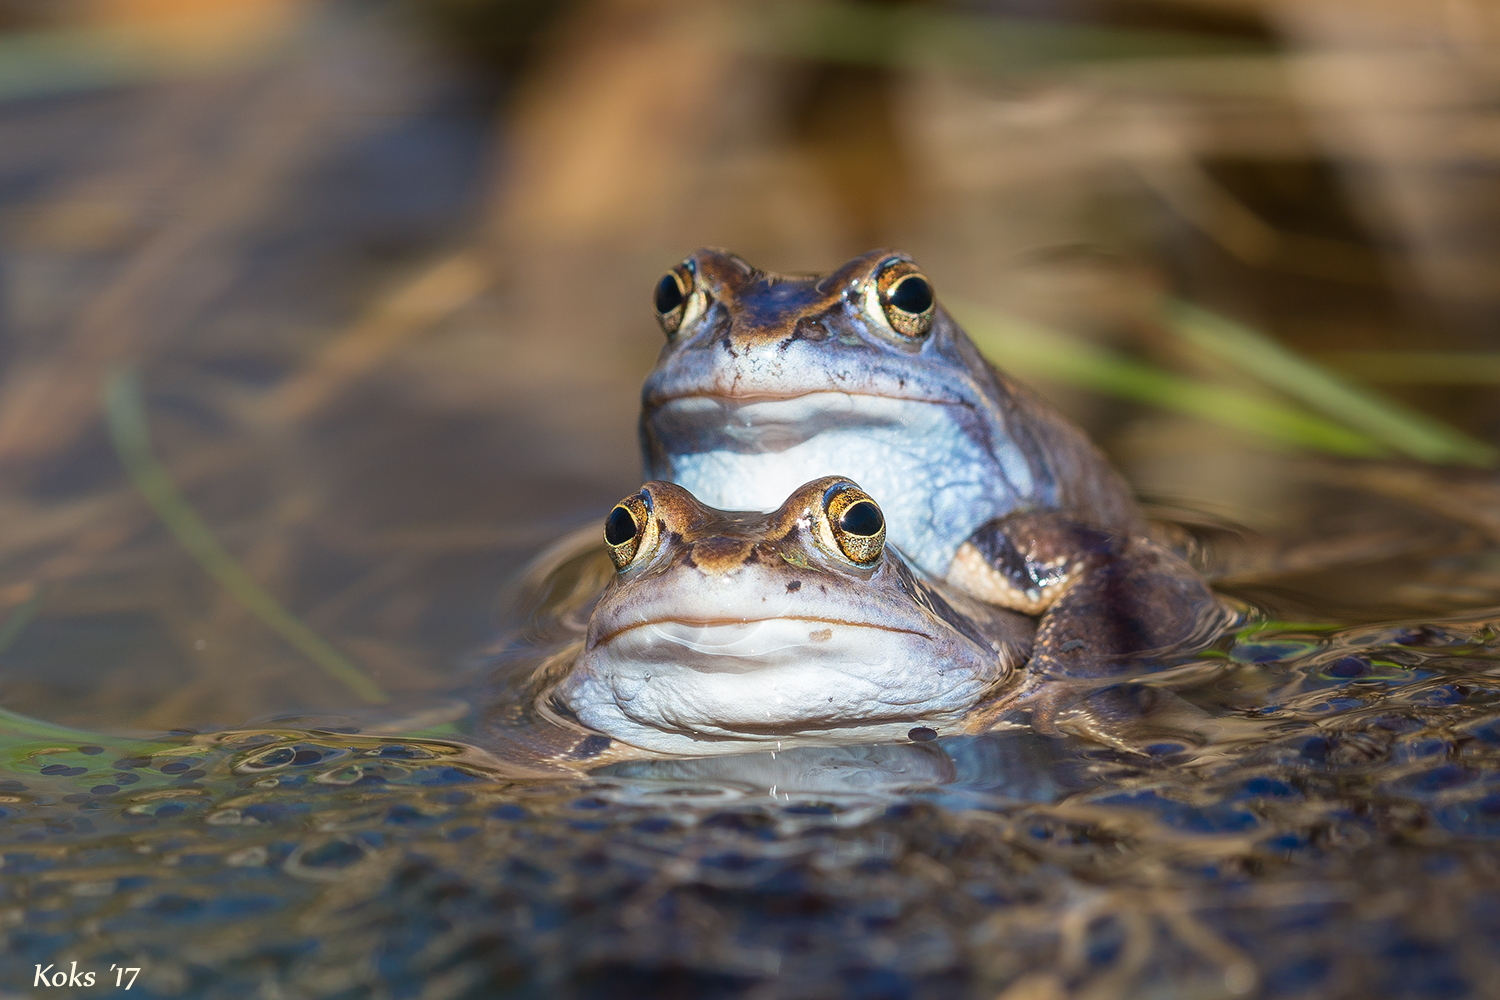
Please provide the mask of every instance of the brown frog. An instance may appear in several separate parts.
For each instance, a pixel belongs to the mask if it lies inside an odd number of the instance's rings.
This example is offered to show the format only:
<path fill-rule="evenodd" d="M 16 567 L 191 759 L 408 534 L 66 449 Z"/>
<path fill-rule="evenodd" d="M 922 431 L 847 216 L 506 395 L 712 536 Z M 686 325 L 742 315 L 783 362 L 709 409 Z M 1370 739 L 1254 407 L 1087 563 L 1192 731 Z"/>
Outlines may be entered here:
<path fill-rule="evenodd" d="M 770 513 L 725 512 L 705 506 L 680 486 L 653 481 L 615 507 L 605 522 L 605 540 L 617 571 L 592 609 L 581 649 L 541 697 L 565 721 L 647 752 L 702 755 L 787 747 L 928 739 L 969 729 L 971 712 L 1016 675 L 1028 656 L 1034 624 L 1024 616 L 979 602 L 927 578 L 886 543 L 886 521 L 879 505 L 855 483 L 842 477 L 827 477 L 799 486 Z"/>

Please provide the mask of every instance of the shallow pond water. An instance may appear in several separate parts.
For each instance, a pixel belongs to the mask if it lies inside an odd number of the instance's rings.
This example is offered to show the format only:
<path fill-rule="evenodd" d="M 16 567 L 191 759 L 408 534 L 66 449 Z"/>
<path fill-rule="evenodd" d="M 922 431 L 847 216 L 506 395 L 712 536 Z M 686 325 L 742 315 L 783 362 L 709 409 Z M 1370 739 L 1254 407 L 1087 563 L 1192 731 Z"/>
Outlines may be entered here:
<path fill-rule="evenodd" d="M 551 780 L 462 720 L 442 735 L 398 735 L 356 717 L 131 740 L 51 732 L 7 739 L 1 787 L 9 944 L 0 977 L 25 980 L 38 962 L 142 968 L 143 996 L 723 996 L 1112 996 L 1486 996 L 1500 965 L 1500 621 L 1493 614 L 1431 622 L 1345 628 L 1255 620 L 1193 659 L 1135 678 L 1131 713 L 1076 711 L 1053 738 L 1022 729 L 889 747 L 798 750 L 705 760 L 631 761 Z"/>
<path fill-rule="evenodd" d="M 1500 994 L 1500 481 L 1490 472 L 1315 457 L 1051 382 L 1041 388 L 1102 443 L 1243 614 L 1207 651 L 1151 667 L 1065 715 L 1055 736 L 1026 731 L 696 761 L 602 760 L 598 746 L 536 747 L 516 680 L 566 643 L 606 564 L 593 542 L 574 544 L 581 589 L 536 590 L 527 561 L 575 528 L 593 536 L 610 503 L 638 486 L 638 387 L 660 344 L 646 299 L 662 268 L 699 243 L 728 244 L 770 268 L 821 269 L 882 242 L 908 247 L 955 298 L 981 297 L 1189 372 L 1213 367 L 1174 352 L 1134 309 L 1163 289 L 1254 316 L 1306 350 L 1397 340 L 1396 315 L 1421 346 L 1444 328 L 1382 269 L 1386 245 L 1343 214 L 1323 160 L 1296 161 L 1258 190 L 1256 163 L 1309 143 L 1280 86 L 1223 90 L 1153 76 L 972 81 L 718 51 L 672 17 L 600 5 L 511 118 L 497 120 L 491 86 L 431 52 L 406 23 L 361 16 L 305 33 L 275 58 L 206 77 L 23 95 L 0 102 L 0 687 L 0 996 L 27 993 L 40 969 L 95 972 L 96 985 L 50 987 L 50 995 L 101 996 L 123 968 L 141 969 L 129 995 L 153 997 L 1003 997 L 1456 997 Z M 242 572 L 392 697 L 366 705 L 213 578 L 136 488 L 113 442 L 100 390 L 133 371 L 160 468 Z M 1313 221 L 1248 264 L 1172 213 L 1216 177 L 1279 220 Z M 1483 190 L 1418 176 L 1401 159 L 1401 183 L 1466 193 L 1413 243 L 1430 275 L 1449 236 L 1480 257 Z M 1145 140 L 1104 125 L 1145 121 L 1209 144 L 1178 192 L 1149 154 L 1122 185 L 1120 159 Z M 1440 388 L 1412 399 L 1483 437 L 1495 423 L 1492 397 Z M 1493 330 L 1493 283 L 1476 264 L 1451 312 Z M 597 128 L 629 113 L 682 132 Z M 1463 77 L 1447 77 L 1442 116 L 1460 115 Z M 1477 186 L 1476 147 L 1462 146 L 1455 170 Z M 896 162 L 903 198 L 870 169 Z M 553 177 L 590 181 L 586 205 Z"/>

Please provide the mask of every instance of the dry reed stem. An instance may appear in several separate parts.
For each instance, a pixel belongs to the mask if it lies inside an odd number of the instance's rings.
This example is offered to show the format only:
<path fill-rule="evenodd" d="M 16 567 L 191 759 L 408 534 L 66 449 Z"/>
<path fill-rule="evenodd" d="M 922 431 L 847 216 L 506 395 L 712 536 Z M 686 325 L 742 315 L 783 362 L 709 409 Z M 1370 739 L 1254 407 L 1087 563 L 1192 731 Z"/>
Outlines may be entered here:
<path fill-rule="evenodd" d="M 293 375 L 282 381 L 262 399 L 257 408 L 278 421 L 297 421 L 315 415 L 348 386 L 375 369 L 395 351 L 473 301 L 492 281 L 488 263 L 475 250 L 460 250 L 442 258 L 399 285 L 364 318 L 339 334 Z"/>
<path fill-rule="evenodd" d="M 0 466 L 33 459 L 64 449 L 96 415 L 98 389 L 109 366 L 152 354 L 237 276 L 231 244 L 241 229 L 270 208 L 292 170 L 301 165 L 312 150 L 308 140 L 329 126 L 330 101 L 320 98 L 306 75 L 277 74 L 254 84 L 233 114 L 229 146 L 218 156 L 195 163 L 189 186 L 166 213 L 168 220 L 83 307 L 60 346 L 14 365 L 0 386 Z M 182 136 L 172 145 L 187 146 L 188 136 Z"/>
<path fill-rule="evenodd" d="M 682 218 L 682 197 L 692 190 L 692 174 L 718 124 L 713 115 L 725 90 L 738 85 L 718 38 L 724 5 L 693 3 L 686 0 L 597 0 L 583 9 L 548 62 L 530 80 L 512 121 L 518 160 L 498 185 L 494 232 L 506 245 L 527 252 L 539 245 L 582 243 L 662 230 L 664 221 Z"/>

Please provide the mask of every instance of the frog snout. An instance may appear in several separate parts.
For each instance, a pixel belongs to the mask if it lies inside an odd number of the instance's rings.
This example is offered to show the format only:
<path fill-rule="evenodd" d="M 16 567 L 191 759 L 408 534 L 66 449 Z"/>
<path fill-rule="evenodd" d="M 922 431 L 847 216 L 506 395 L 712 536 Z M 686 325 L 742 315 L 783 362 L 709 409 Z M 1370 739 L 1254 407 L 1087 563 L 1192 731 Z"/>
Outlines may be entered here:
<path fill-rule="evenodd" d="M 753 540 L 720 536 L 693 542 L 688 560 L 700 571 L 713 576 L 723 576 L 743 566 L 755 545 Z"/>

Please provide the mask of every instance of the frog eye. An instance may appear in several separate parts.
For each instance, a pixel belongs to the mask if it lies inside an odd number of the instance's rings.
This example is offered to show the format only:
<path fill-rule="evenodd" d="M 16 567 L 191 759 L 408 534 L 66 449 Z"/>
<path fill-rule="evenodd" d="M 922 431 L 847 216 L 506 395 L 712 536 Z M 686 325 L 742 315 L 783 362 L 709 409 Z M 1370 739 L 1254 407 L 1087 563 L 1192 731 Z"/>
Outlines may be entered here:
<path fill-rule="evenodd" d="M 650 494 L 643 490 L 619 502 L 606 518 L 604 528 L 604 539 L 617 570 L 623 571 L 631 565 L 643 550 L 649 550 L 652 546 L 644 543 L 653 540 L 656 531 L 652 515 Z"/>
<path fill-rule="evenodd" d="M 693 298 L 695 289 L 694 272 L 691 261 L 677 266 L 663 276 L 655 287 L 653 302 L 658 320 L 668 338 L 673 338 L 682 325 Z"/>
<path fill-rule="evenodd" d="M 885 320 L 895 332 L 908 339 L 922 339 L 930 333 L 934 319 L 936 302 L 931 284 L 912 262 L 898 258 L 882 270 L 876 281 L 877 297 Z"/>
<path fill-rule="evenodd" d="M 856 564 L 867 565 L 874 563 L 882 554 L 886 533 L 883 512 L 871 497 L 852 483 L 839 483 L 824 493 L 824 507 L 830 532 L 842 553 Z"/>

